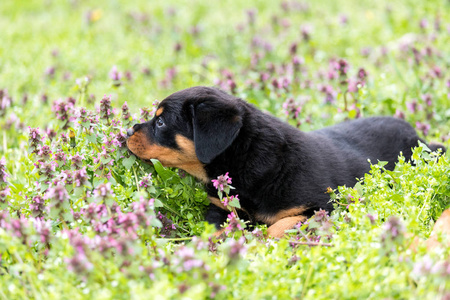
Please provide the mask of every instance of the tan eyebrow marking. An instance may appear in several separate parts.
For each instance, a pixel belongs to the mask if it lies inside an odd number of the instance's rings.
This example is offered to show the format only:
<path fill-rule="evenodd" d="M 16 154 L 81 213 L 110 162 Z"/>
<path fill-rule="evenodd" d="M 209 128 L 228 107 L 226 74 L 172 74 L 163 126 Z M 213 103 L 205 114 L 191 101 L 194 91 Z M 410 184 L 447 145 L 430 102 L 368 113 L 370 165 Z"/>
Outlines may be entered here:
<path fill-rule="evenodd" d="M 155 115 L 157 116 L 155 117 L 159 117 L 163 112 L 164 108 L 163 107 L 159 107 L 161 108 L 158 108 Z"/>

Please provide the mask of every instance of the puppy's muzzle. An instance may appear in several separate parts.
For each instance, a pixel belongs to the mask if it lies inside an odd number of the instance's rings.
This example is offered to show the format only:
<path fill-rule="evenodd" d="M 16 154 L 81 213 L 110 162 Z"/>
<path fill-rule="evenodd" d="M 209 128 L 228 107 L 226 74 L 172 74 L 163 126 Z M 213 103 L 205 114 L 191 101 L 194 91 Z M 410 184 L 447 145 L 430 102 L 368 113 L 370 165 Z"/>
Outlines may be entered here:
<path fill-rule="evenodd" d="M 135 130 L 133 128 L 129 128 L 127 131 L 127 137 L 129 138 L 130 137 L 134 134 Z"/>

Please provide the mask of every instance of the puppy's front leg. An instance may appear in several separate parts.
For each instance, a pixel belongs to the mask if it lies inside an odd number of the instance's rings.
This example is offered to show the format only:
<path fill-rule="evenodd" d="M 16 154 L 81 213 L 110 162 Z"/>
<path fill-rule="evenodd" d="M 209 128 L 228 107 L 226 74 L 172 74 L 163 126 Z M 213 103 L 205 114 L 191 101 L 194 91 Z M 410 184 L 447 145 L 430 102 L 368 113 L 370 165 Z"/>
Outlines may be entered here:
<path fill-rule="evenodd" d="M 217 230 L 221 229 L 221 225 L 222 225 L 226 222 L 227 218 L 227 217 L 230 212 L 219 207 L 211 203 L 206 214 L 205 218 L 208 223 L 216 225 L 215 226 Z"/>
<path fill-rule="evenodd" d="M 285 235 L 285 231 L 293 228 L 296 224 L 300 222 L 304 222 L 307 218 L 304 216 L 299 215 L 301 216 L 298 216 L 286 217 L 279 220 L 269 227 L 267 231 L 268 236 L 275 238 L 280 238 L 284 236 Z"/>

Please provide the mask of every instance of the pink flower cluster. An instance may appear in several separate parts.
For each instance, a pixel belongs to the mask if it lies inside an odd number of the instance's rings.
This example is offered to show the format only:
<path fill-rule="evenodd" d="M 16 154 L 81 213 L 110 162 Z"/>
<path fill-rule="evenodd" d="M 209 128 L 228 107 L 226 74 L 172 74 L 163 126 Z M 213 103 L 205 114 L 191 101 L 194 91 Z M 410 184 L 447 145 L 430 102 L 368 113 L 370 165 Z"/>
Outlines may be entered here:
<path fill-rule="evenodd" d="M 60 120 L 65 122 L 63 129 L 67 129 L 69 126 L 69 122 L 73 121 L 75 118 L 75 112 L 74 108 L 76 100 L 74 98 L 70 97 L 65 100 L 59 99 L 53 102 L 52 111 L 56 113 L 56 118 Z"/>
<path fill-rule="evenodd" d="M 215 188 L 220 191 L 224 191 L 232 182 L 232 179 L 229 177 L 228 172 L 224 175 L 221 175 L 216 178 L 218 179 L 215 179 L 211 180 Z"/>

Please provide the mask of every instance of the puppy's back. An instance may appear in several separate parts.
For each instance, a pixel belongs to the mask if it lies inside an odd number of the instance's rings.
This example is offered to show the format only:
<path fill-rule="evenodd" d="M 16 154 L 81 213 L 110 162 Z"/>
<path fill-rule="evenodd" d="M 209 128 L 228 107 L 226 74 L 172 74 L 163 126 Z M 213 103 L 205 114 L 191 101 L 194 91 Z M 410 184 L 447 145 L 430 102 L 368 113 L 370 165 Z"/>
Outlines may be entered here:
<path fill-rule="evenodd" d="M 312 132 L 315 134 L 326 136 L 344 150 L 347 149 L 352 155 L 356 154 L 371 160 L 373 164 L 379 161 L 387 161 L 386 169 L 393 170 L 401 151 L 405 159 L 409 160 L 412 154 L 412 148 L 418 146 L 418 141 L 421 140 L 412 126 L 404 120 L 390 117 L 373 117 L 369 118 L 363 118 L 344 122 L 337 125 Z M 352 160 L 352 157 L 347 158 Z"/>

